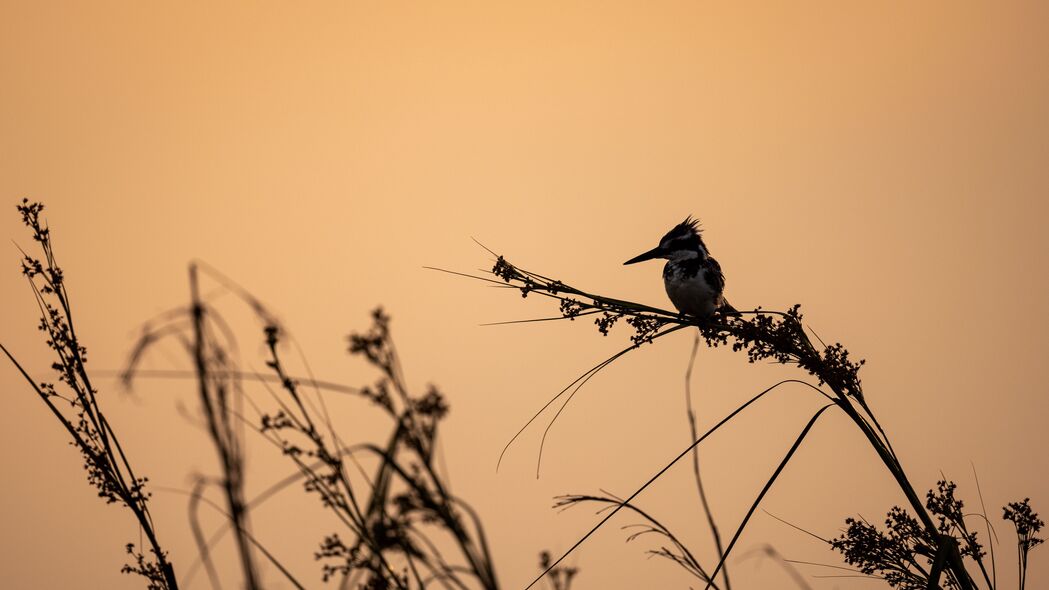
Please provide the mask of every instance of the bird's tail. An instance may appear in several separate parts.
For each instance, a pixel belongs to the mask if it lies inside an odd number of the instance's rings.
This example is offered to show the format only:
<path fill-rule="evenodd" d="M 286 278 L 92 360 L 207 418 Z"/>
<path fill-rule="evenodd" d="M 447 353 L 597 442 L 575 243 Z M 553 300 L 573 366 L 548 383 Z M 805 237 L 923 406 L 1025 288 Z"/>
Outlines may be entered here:
<path fill-rule="evenodd" d="M 739 311 L 735 308 L 726 300 L 723 297 L 716 311 L 724 315 L 736 316 L 740 315 Z"/>

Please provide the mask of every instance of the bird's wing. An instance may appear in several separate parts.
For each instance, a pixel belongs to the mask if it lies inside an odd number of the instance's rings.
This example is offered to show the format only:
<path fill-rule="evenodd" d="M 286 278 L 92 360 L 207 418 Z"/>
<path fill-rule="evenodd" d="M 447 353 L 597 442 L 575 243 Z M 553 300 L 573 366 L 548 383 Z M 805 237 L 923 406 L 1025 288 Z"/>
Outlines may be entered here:
<path fill-rule="evenodd" d="M 720 265 L 713 257 L 706 258 L 707 268 L 704 277 L 708 284 L 716 294 L 720 295 L 723 291 L 725 286 L 725 278 Z"/>
<path fill-rule="evenodd" d="M 704 275 L 706 281 L 714 291 L 716 295 L 715 304 L 722 313 L 738 313 L 736 309 L 730 304 L 726 300 L 723 293 L 725 285 L 725 277 L 720 265 L 714 258 L 708 256 L 707 261 L 708 268 Z"/>

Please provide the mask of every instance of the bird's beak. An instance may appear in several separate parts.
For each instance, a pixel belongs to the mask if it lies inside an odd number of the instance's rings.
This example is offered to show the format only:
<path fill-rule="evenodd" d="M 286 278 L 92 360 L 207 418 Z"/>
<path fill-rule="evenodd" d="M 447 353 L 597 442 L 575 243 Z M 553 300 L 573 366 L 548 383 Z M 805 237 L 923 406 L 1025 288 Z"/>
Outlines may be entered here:
<path fill-rule="evenodd" d="M 665 252 L 658 246 L 625 262 L 624 265 L 628 265 L 660 257 Z"/>

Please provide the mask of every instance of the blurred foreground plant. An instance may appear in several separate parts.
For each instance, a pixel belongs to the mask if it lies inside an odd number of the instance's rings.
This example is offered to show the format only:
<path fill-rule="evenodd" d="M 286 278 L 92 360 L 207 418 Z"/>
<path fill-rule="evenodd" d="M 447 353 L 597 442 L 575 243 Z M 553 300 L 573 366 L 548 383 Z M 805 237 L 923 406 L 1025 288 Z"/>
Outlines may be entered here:
<path fill-rule="evenodd" d="M 434 463 L 439 425 L 449 412 L 445 397 L 433 386 L 415 394 L 407 387 L 389 328 L 390 319 L 380 308 L 374 311 L 370 330 L 349 336 L 349 353 L 363 357 L 379 374 L 372 385 L 359 388 L 290 376 L 279 353 L 289 336 L 261 302 L 220 273 L 199 262 L 190 266 L 190 303 L 147 322 L 122 374 L 126 386 L 138 377 L 193 377 L 206 430 L 217 452 L 220 477 L 198 477 L 195 486 L 189 494 L 190 525 L 201 556 L 186 573 L 187 586 L 198 566 L 207 570 L 213 588 L 221 588 L 210 550 L 228 530 L 235 536 L 244 587 L 263 588 L 256 552 L 261 553 L 296 589 L 305 587 L 250 530 L 249 512 L 291 484 L 302 482 L 306 492 L 319 498 L 340 529 L 327 534 L 312 553 L 321 564 L 321 579 L 338 581 L 341 588 L 420 590 L 432 586 L 462 590 L 474 587 L 495 590 L 500 587 L 480 517 L 464 500 L 454 495 Z M 99 404 L 98 396 L 85 368 L 86 352 L 75 332 L 63 275 L 55 261 L 50 232 L 41 219 L 42 205 L 25 201 L 17 208 L 44 252 L 43 262 L 25 254 L 22 265 L 43 313 L 40 326 L 57 358 L 53 366 L 62 385 L 35 382 L 4 346 L 0 347 L 64 427 L 83 456 L 89 481 L 107 502 L 125 505 L 135 516 L 149 548 L 126 544 L 130 562 L 121 571 L 145 576 L 150 590 L 177 590 L 175 572 L 160 545 L 150 513 L 146 478 L 137 476 Z M 235 293 L 261 321 L 270 375 L 241 370 L 234 331 L 210 302 L 215 292 L 204 294 L 200 286 L 202 273 L 218 282 L 222 291 Z M 366 442 L 345 443 L 328 412 L 321 392 L 351 394 L 380 408 L 391 422 L 390 434 L 383 445 Z M 245 496 L 247 429 L 261 436 L 293 464 L 296 472 L 249 499 Z M 171 338 L 183 347 L 193 367 L 192 371 L 148 371 L 140 368 L 140 362 L 155 344 Z M 245 389 L 245 382 L 278 383 L 280 390 L 269 389 L 276 407 L 265 411 Z M 215 508 L 227 521 L 206 538 L 196 515 L 201 503 Z M 556 569 L 555 590 L 569 590 L 576 571 L 573 567 Z M 225 509 L 205 497 L 208 486 L 220 487 L 226 500 Z M 372 474 L 364 472 L 365 457 L 377 464 Z M 349 465 L 360 473 L 352 478 Z"/>
<path fill-rule="evenodd" d="M 325 539 L 316 557 L 324 560 L 324 579 L 339 574 L 351 581 L 363 573 L 363 588 L 422 588 L 435 581 L 463 588 L 467 577 L 483 588 L 495 590 L 499 587 L 480 517 L 465 501 L 451 494 L 433 462 L 439 423 L 449 412 L 443 395 L 431 385 L 422 395 L 413 395 L 406 386 L 389 330 L 389 317 L 379 308 L 372 313 L 373 325 L 367 333 L 350 335 L 350 353 L 364 357 L 380 374 L 375 384 L 359 389 L 359 395 L 380 407 L 393 422 L 393 433 L 384 447 L 365 442 L 346 447 L 332 429 L 325 437 L 318 426 L 319 420 L 304 402 L 296 380 L 288 376 L 278 354 L 279 329 L 273 325 L 266 327 L 267 345 L 271 356 L 268 365 L 278 376 L 288 400 L 275 414 L 262 414 L 260 430 L 296 464 L 306 480 L 306 489 L 319 495 L 323 504 L 335 513 L 353 536 L 345 543 L 336 531 Z M 363 492 L 355 488 L 345 470 L 345 459 L 359 453 L 379 459 L 379 465 Z M 450 536 L 463 562 L 455 564 L 439 548 L 433 536 L 437 533 Z"/>
<path fill-rule="evenodd" d="M 412 589 L 436 584 L 454 588 L 478 587 L 494 590 L 500 587 L 479 515 L 463 500 L 453 495 L 433 463 L 439 425 L 449 411 L 444 396 L 432 385 L 420 394 L 412 394 L 406 384 L 389 328 L 389 317 L 380 309 L 373 311 L 371 329 L 349 336 L 349 353 L 363 357 L 380 375 L 372 385 L 357 388 L 296 378 L 289 374 L 280 352 L 288 335 L 270 311 L 246 291 L 210 267 L 196 262 L 190 270 L 192 300 L 188 308 L 162 315 L 162 321 L 147 323 L 124 372 L 127 383 L 142 373 L 137 366 L 151 346 L 170 336 L 181 340 L 195 366 L 203 410 L 223 474 L 219 480 L 227 498 L 229 527 L 238 538 L 246 586 L 254 587 L 259 577 L 251 552 L 259 549 L 297 588 L 303 585 L 249 532 L 246 514 L 259 502 L 244 499 L 240 438 L 234 425 L 250 428 L 292 463 L 297 474 L 277 485 L 300 481 L 335 518 L 341 529 L 324 536 L 315 552 L 324 581 L 340 579 L 340 587 Z M 221 315 L 201 296 L 198 284 L 201 271 L 245 302 L 261 323 L 270 375 L 251 375 L 236 366 L 236 342 Z M 321 394 L 321 389 L 350 394 L 376 406 L 390 419 L 392 432 L 383 446 L 368 442 L 346 443 L 337 431 Z M 279 391 L 267 388 L 276 407 L 268 410 L 246 395 L 241 383 L 245 378 L 280 384 Z M 209 557 L 210 543 L 197 534 L 202 562 L 216 586 L 217 577 Z M 362 465 L 366 456 L 379 462 L 374 472 L 365 478 Z M 363 478 L 352 477 L 348 466 L 354 466 Z M 245 401 L 255 417 L 244 415 Z M 257 497 L 270 497 L 273 487 Z M 455 551 L 447 551 L 448 539 Z"/>

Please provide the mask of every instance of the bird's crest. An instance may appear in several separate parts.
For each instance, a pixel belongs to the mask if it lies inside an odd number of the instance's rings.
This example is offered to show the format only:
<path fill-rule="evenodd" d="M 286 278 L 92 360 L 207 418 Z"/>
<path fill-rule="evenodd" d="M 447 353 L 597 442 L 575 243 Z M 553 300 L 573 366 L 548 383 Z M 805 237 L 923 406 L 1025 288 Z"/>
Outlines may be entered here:
<path fill-rule="evenodd" d="M 668 243 L 673 240 L 683 238 L 687 238 L 693 236 L 698 236 L 702 231 L 699 226 L 699 221 L 688 216 L 685 220 L 673 228 L 662 238 L 661 243 Z"/>

